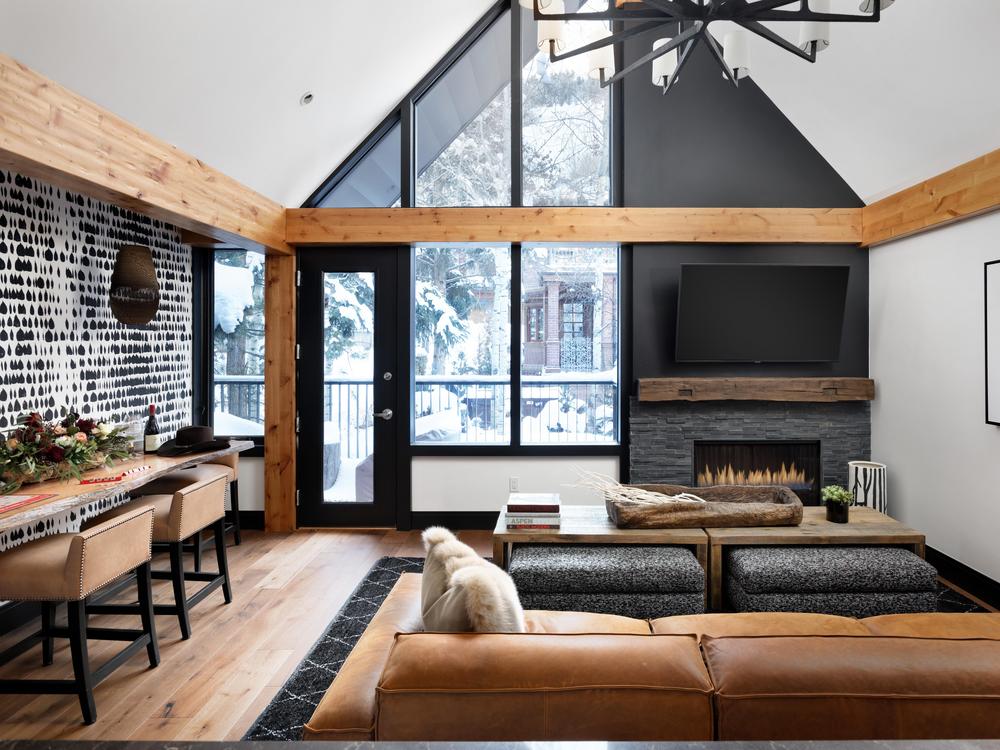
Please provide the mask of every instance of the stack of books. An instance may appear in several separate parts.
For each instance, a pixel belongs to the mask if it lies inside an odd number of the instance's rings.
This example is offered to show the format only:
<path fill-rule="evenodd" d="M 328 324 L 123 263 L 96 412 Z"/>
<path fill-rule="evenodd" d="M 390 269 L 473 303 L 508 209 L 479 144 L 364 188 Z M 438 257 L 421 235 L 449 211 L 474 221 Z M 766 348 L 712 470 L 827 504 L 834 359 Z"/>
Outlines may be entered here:
<path fill-rule="evenodd" d="M 548 493 L 510 493 L 505 510 L 505 521 L 507 530 L 536 529 L 558 529 L 560 525 L 560 494 Z"/>

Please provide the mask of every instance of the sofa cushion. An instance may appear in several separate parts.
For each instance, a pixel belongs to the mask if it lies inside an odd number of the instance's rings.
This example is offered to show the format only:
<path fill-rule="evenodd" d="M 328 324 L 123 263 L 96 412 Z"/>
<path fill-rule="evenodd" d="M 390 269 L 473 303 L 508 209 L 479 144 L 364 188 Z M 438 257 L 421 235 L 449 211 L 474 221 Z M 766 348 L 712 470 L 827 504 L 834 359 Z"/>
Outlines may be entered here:
<path fill-rule="evenodd" d="M 737 580 L 743 591 L 752 594 L 798 592 L 810 593 L 851 592 L 875 593 L 894 592 L 937 591 L 936 570 L 912 552 L 898 547 L 765 546 L 730 549 L 728 557 L 728 574 Z"/>
<path fill-rule="evenodd" d="M 377 683 L 387 660 L 394 638 L 398 632 L 412 632 L 421 630 L 421 575 L 404 572 L 347 658 L 304 729 L 304 740 L 369 740 L 374 738 Z"/>
<path fill-rule="evenodd" d="M 882 636 L 905 636 L 950 639 L 970 638 L 977 639 L 1000 639 L 1000 613 L 924 613 L 922 614 L 907 614 L 887 615 L 868 618 L 862 621 L 872 634 Z"/>
<path fill-rule="evenodd" d="M 952 640 L 866 636 L 828 636 L 824 637 L 755 637 L 705 638 L 701 646 L 716 690 L 717 734 L 718 740 L 802 740 L 988 738 L 1000 737 L 1000 640 Z"/>
<path fill-rule="evenodd" d="M 554 545 L 533 544 L 515 546 L 508 569 L 519 591 L 531 593 L 687 593 L 704 591 L 705 572 L 691 551 L 681 547 L 634 545 Z"/>
<path fill-rule="evenodd" d="M 863 635 L 868 635 L 869 631 L 862 622 L 853 618 L 829 615 L 795 612 L 779 612 L 775 613 L 718 613 L 660 618 L 651 622 L 652 631 L 657 634 L 694 634 L 700 639 L 704 637 L 763 636 Z"/>
<path fill-rule="evenodd" d="M 651 634 L 648 620 L 594 613 L 571 611 L 566 612 L 538 610 L 526 610 L 525 615 L 528 633 L 597 634 L 602 633 L 644 635 Z"/>
<path fill-rule="evenodd" d="M 515 635 L 418 633 L 398 635 L 379 685 L 376 739 L 425 741 L 636 740 L 711 740 L 713 733 L 710 682 L 695 639 L 690 636 L 524 634 Z"/>

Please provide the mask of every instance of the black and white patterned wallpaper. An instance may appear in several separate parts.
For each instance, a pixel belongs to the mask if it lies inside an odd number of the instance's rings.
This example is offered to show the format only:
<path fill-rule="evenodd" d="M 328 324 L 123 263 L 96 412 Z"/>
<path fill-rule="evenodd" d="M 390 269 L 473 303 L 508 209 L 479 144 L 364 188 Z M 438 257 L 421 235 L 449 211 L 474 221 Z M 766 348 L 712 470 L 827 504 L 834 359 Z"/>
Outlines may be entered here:
<path fill-rule="evenodd" d="M 57 415 L 61 406 L 76 407 L 83 413 L 118 423 L 144 418 L 150 403 L 158 405 L 161 429 L 169 433 L 190 422 L 192 366 L 191 255 L 172 226 L 123 209 L 0 169 L 0 430 L 9 429 L 22 412 L 39 409 L 47 417 Z M 140 327 L 124 326 L 113 317 L 108 304 L 108 292 L 117 249 L 125 243 L 151 246 L 161 289 L 160 309 L 151 323 Z"/>

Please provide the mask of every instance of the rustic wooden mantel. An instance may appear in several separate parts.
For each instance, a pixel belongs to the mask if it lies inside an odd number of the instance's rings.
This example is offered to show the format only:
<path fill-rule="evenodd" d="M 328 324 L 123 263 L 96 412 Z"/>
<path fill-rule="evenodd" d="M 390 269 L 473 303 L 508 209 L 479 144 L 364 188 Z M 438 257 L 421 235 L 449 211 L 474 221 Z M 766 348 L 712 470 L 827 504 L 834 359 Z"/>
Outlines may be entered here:
<path fill-rule="evenodd" d="M 679 378 L 639 379 L 639 400 L 644 402 L 665 401 L 724 401 L 728 400 L 749 401 L 817 402 L 822 403 L 856 401 L 872 401 L 875 396 L 875 381 L 867 378 L 770 378 L 732 377 L 728 378 Z"/>

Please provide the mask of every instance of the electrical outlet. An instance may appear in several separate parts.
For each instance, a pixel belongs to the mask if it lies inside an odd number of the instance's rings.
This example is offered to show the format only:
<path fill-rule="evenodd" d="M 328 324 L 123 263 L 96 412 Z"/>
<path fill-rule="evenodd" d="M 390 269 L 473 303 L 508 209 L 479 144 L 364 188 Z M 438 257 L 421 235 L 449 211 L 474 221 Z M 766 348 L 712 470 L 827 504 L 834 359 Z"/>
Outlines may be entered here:
<path fill-rule="evenodd" d="M 519 491 L 519 478 L 515 476 L 511 476 L 509 479 L 509 492 L 515 492 Z"/>

